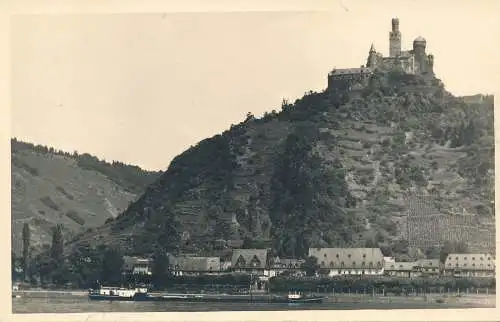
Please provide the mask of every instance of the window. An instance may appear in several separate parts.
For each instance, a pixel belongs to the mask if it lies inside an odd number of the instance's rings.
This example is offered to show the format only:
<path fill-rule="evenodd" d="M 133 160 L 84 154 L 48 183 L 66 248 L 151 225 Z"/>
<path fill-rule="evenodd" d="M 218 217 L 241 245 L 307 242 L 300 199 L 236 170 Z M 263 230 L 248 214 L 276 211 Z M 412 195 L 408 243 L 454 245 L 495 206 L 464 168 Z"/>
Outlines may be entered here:
<path fill-rule="evenodd" d="M 336 258 L 338 259 L 339 258 L 339 254 L 336 254 Z"/>
<path fill-rule="evenodd" d="M 467 260 L 467 257 L 465 255 L 464 260 Z"/>
<path fill-rule="evenodd" d="M 326 252 L 324 255 L 324 258 L 328 257 L 327 256 Z"/>
<path fill-rule="evenodd" d="M 491 260 L 491 257 L 488 257 L 487 259 L 488 261 Z"/>
<path fill-rule="evenodd" d="M 460 266 L 458 265 L 460 264 L 456 263 L 456 267 Z"/>
<path fill-rule="evenodd" d="M 475 260 L 475 257 L 472 257 L 472 260 Z"/>
<path fill-rule="evenodd" d="M 351 254 L 348 254 L 348 258 L 351 258 Z"/>
<path fill-rule="evenodd" d="M 475 267 L 475 263 L 472 263 L 472 266 Z"/>
<path fill-rule="evenodd" d="M 323 267 L 325 266 L 325 262 L 323 260 L 320 265 Z"/>
<path fill-rule="evenodd" d="M 363 254 L 363 258 L 366 258 L 366 254 Z"/>
<path fill-rule="evenodd" d="M 363 261 L 361 265 L 363 266 L 361 267 L 365 267 L 365 261 Z"/>
<path fill-rule="evenodd" d="M 454 259 L 458 260 L 459 259 L 458 256 Z"/>
<path fill-rule="evenodd" d="M 481 262 L 483 259 L 483 257 L 480 257 Z"/>
<path fill-rule="evenodd" d="M 341 267 L 344 267 L 344 262 L 342 260 L 341 265 Z"/>
<path fill-rule="evenodd" d="M 354 260 L 352 266 L 353 264 L 353 269 L 356 265 L 356 262 Z"/>

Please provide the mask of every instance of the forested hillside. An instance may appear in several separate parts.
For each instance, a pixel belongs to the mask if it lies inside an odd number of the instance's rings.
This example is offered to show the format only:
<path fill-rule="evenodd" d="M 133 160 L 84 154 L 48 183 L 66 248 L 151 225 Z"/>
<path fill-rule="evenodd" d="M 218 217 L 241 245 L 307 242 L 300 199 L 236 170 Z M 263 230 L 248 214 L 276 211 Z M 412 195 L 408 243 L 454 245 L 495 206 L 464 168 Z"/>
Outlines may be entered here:
<path fill-rule="evenodd" d="M 108 163 L 88 154 L 67 153 L 43 146 L 11 139 L 12 211 L 12 248 L 19 255 L 23 248 L 22 230 L 25 224 L 29 225 L 31 240 L 30 246 L 36 250 L 43 244 L 51 244 L 52 228 L 61 223 L 65 238 L 70 238 L 76 234 L 92 227 L 100 226 L 108 219 L 117 217 L 122 212 L 144 191 L 145 187 L 159 177 L 160 173 L 144 171 L 138 167 L 116 162 Z"/>
<path fill-rule="evenodd" d="M 209 253 L 215 239 L 243 240 L 249 245 L 271 245 L 275 253 L 284 256 L 305 256 L 308 247 L 381 246 L 386 254 L 404 253 L 406 217 L 408 213 L 407 199 L 414 191 L 434 196 L 433 205 L 440 213 L 471 218 L 474 224 L 491 232 L 494 220 L 493 187 L 494 148 L 493 129 L 493 96 L 481 96 L 462 98 L 452 96 L 438 79 L 429 83 L 392 74 L 375 74 L 367 86 L 350 91 L 331 89 L 319 93 L 309 92 L 292 104 L 284 101 L 280 112 L 274 111 L 258 119 L 249 114 L 246 120 L 221 134 L 202 141 L 175 158 L 166 172 L 146 190 L 142 196 L 115 219 L 101 227 L 77 237 L 66 249 L 83 244 L 100 244 L 117 245 L 128 253 L 148 253 L 158 246 L 190 252 Z M 475 247 L 489 247 L 487 243 L 473 245 Z M 480 240 L 483 234 L 478 233 L 475 239 Z"/>

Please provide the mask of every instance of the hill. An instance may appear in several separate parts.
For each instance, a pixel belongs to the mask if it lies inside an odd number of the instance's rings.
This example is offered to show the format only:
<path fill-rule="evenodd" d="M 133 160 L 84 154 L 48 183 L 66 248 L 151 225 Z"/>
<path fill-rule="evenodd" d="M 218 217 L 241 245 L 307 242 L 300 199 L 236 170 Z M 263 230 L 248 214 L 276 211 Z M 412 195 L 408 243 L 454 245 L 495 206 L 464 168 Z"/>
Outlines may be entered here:
<path fill-rule="evenodd" d="M 76 237 L 67 250 L 86 243 L 118 245 L 128 253 L 149 253 L 157 243 L 186 252 L 211 253 L 214 239 L 244 240 L 247 247 L 269 245 L 281 256 L 304 256 L 308 247 L 332 246 L 381 246 L 385 253 L 397 253 L 409 240 L 416 241 L 454 239 L 468 243 L 471 248 L 483 249 L 493 247 L 483 231 L 494 233 L 493 177 L 494 151 L 493 128 L 493 97 L 480 95 L 466 98 L 453 97 L 438 79 L 429 81 L 392 72 L 374 74 L 367 84 L 344 88 L 331 88 L 319 93 L 309 92 L 292 104 L 284 101 L 280 113 L 274 111 L 257 120 L 249 113 L 245 121 L 218 135 L 200 142 L 175 158 L 159 179 L 149 186 L 140 198 L 115 219 L 99 228 Z M 413 212 L 421 223 L 430 223 L 426 215 L 438 214 L 452 219 L 443 221 L 438 232 L 407 232 L 407 214 Z M 432 200 L 431 209 L 426 209 L 422 200 Z"/>
<path fill-rule="evenodd" d="M 118 162 L 109 163 L 102 161 L 88 154 L 79 155 L 75 153 L 71 154 L 45 147 L 12 139 L 11 144 L 12 208 L 12 248 L 18 255 L 22 250 L 22 230 L 25 223 L 29 224 L 31 230 L 32 246 L 38 247 L 44 244 L 50 244 L 52 228 L 57 224 L 63 224 L 65 231 L 65 236 L 69 237 L 90 228 L 102 225 L 107 219 L 116 217 L 120 213 L 143 192 L 144 188 L 158 177 L 160 173 L 144 171 L 137 167 L 123 164 Z"/>

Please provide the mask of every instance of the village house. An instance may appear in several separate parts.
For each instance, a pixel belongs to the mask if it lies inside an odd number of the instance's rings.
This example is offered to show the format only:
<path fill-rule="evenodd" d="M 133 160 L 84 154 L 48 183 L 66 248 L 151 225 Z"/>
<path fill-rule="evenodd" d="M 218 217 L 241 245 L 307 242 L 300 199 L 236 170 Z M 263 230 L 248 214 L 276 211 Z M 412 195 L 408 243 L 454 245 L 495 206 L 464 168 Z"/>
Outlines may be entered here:
<path fill-rule="evenodd" d="M 234 249 L 232 255 L 231 266 L 233 271 L 236 272 L 251 274 L 259 276 L 269 276 L 268 261 L 268 249 Z"/>
<path fill-rule="evenodd" d="M 193 275 L 215 274 L 219 274 L 221 271 L 221 265 L 219 257 L 208 257 L 186 256 L 169 256 L 169 267 L 171 272 L 174 276 Z"/>
<path fill-rule="evenodd" d="M 444 274 L 448 276 L 463 277 L 495 277 L 495 260 L 491 254 L 485 253 L 476 253 L 462 254 L 454 253 L 448 255 L 444 264 Z"/>
<path fill-rule="evenodd" d="M 420 276 L 420 272 L 418 268 L 418 262 L 399 262 L 393 261 L 395 262 L 384 262 L 384 275 L 395 277 L 413 278 L 414 277 Z"/>
<path fill-rule="evenodd" d="M 442 266 L 439 259 L 421 259 L 417 261 L 416 260 L 417 267 L 420 273 L 420 275 L 425 277 L 438 276 L 441 274 Z"/>
<path fill-rule="evenodd" d="M 151 275 L 152 273 L 151 269 L 152 261 L 151 259 L 137 257 L 127 256 L 123 256 L 123 263 L 122 270 L 123 274 L 144 275 Z"/>
<path fill-rule="evenodd" d="M 309 256 L 316 257 L 319 265 L 320 270 L 328 270 L 327 276 L 345 275 L 382 275 L 384 271 L 384 265 L 383 267 L 384 258 L 380 248 L 309 248 Z"/>
<path fill-rule="evenodd" d="M 302 270 L 302 264 L 306 261 L 301 259 L 284 259 L 277 257 L 270 260 L 269 269 L 269 277 L 279 276 L 283 274 L 296 275 L 294 276 L 300 275 L 304 275 L 304 272 Z"/>

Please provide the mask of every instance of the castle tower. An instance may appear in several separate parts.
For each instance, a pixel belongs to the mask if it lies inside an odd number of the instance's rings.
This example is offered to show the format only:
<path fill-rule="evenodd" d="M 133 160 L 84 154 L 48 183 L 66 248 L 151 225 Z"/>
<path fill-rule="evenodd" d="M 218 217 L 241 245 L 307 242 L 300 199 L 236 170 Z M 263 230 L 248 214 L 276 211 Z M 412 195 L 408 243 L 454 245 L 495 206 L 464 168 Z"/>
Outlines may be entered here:
<path fill-rule="evenodd" d="M 432 75 L 434 75 L 434 69 L 433 71 L 434 61 L 434 56 L 432 54 L 428 54 L 430 55 L 427 55 L 427 72 Z"/>
<path fill-rule="evenodd" d="M 426 41 L 423 37 L 419 36 L 414 40 L 413 45 L 413 49 L 415 57 L 415 73 L 418 74 L 422 74 L 426 72 L 427 70 L 426 66 L 427 61 L 426 48 Z"/>
<path fill-rule="evenodd" d="M 369 53 L 369 54 L 366 66 L 370 68 L 372 68 L 376 67 L 377 63 L 376 51 L 374 47 L 373 42 L 370 48 Z"/>
<path fill-rule="evenodd" d="M 389 56 L 391 57 L 395 57 L 400 56 L 401 52 L 401 33 L 399 30 L 399 19 L 397 18 L 393 18 L 392 21 L 392 30 L 389 34 Z"/>

